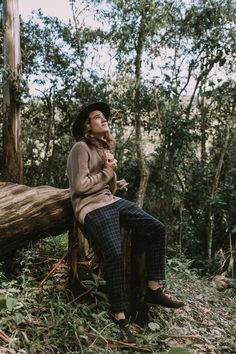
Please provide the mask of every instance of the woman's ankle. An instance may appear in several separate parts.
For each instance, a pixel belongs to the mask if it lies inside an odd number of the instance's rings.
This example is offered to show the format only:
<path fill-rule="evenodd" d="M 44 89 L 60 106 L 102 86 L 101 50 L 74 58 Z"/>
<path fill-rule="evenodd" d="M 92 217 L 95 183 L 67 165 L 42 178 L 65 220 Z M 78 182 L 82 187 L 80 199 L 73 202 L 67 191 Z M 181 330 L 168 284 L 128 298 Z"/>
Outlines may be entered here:
<path fill-rule="evenodd" d="M 114 313 L 114 316 L 117 321 L 118 319 L 118 321 L 126 318 L 125 315 L 125 313 L 123 312 L 118 312 Z"/>
<path fill-rule="evenodd" d="M 161 286 L 159 282 L 159 281 L 154 280 L 150 280 L 149 282 L 148 280 L 148 288 L 150 288 L 152 290 L 156 290 L 160 288 Z"/>

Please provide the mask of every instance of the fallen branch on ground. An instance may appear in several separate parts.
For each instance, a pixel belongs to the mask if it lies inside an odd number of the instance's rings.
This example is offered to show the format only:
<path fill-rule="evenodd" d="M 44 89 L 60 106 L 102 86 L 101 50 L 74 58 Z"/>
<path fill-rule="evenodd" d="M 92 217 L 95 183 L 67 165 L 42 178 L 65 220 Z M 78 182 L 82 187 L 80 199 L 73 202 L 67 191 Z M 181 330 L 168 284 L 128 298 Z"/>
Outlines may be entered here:
<path fill-rule="evenodd" d="M 10 337 L 8 336 L 0 329 L 0 338 L 3 342 L 8 343 L 10 342 Z"/>
<path fill-rule="evenodd" d="M 68 251 L 66 251 L 59 261 L 56 264 L 47 275 L 41 282 L 42 283 L 40 283 L 38 288 L 42 288 L 45 283 L 49 278 L 52 274 L 53 275 L 63 261 L 66 257 L 68 255 Z"/>
<path fill-rule="evenodd" d="M 142 346 L 142 347 L 135 344 L 122 342 L 117 340 L 104 338 L 103 336 L 99 336 L 99 340 L 100 339 L 102 340 L 105 345 L 110 347 L 111 348 L 115 348 L 113 347 L 118 346 L 121 348 L 129 348 L 133 350 L 136 350 L 140 352 L 147 353 L 151 353 L 151 350 L 147 348 Z M 93 338 L 98 337 L 98 334 L 95 333 L 90 331 L 91 332 L 85 332 L 85 336 L 86 335 L 91 338 Z"/>

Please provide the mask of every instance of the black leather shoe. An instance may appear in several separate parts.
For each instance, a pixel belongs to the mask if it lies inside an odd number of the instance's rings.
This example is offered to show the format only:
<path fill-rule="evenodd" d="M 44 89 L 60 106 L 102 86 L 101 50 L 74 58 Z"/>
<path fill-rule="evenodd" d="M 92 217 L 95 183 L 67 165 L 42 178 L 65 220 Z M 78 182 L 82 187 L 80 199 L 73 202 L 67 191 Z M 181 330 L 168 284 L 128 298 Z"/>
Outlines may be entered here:
<path fill-rule="evenodd" d="M 116 320 L 118 319 L 113 318 L 114 323 L 118 325 L 120 329 L 122 340 L 131 344 L 136 344 L 136 339 L 131 330 L 130 331 L 130 326 L 128 320 L 126 319 Z"/>
<path fill-rule="evenodd" d="M 170 308 L 179 308 L 185 305 L 184 302 L 180 301 L 177 301 L 173 300 L 166 295 L 164 293 L 161 287 L 155 290 L 153 290 L 149 288 L 147 288 L 147 291 L 145 297 L 145 302 L 150 305 L 159 305 Z"/>

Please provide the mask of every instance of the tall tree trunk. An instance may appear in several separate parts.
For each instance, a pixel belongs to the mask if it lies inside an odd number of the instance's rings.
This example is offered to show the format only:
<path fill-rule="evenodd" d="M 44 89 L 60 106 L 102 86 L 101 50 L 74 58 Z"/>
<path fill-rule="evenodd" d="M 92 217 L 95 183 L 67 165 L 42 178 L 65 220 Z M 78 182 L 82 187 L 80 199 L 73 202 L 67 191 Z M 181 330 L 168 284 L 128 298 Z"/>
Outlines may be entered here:
<path fill-rule="evenodd" d="M 232 109 L 229 115 L 228 120 L 226 127 L 226 133 L 223 147 L 222 148 L 220 156 L 215 172 L 210 198 L 210 204 L 208 214 L 207 235 L 208 235 L 207 242 L 208 240 L 207 248 L 207 252 L 209 264 L 211 263 L 212 257 L 213 232 L 214 228 L 214 218 L 215 216 L 212 204 L 215 197 L 216 196 L 219 183 L 220 176 L 225 155 L 229 144 L 230 136 L 230 131 L 233 120 L 233 118 L 235 114 L 236 100 L 236 96 L 234 94 L 234 101 L 233 99 Z"/>
<path fill-rule="evenodd" d="M 223 164 L 224 158 L 229 144 L 230 134 L 230 128 L 231 122 L 230 117 L 226 127 L 226 132 L 224 144 L 222 148 L 219 160 L 217 165 L 215 171 L 212 187 L 210 197 L 210 203 L 208 212 L 207 233 L 208 237 L 207 238 L 207 252 L 209 264 L 211 263 L 212 257 L 213 232 L 214 228 L 214 221 L 215 215 L 213 206 L 213 202 L 217 193 L 218 186 Z"/>
<path fill-rule="evenodd" d="M 201 142 L 201 163 L 204 165 L 206 162 L 207 153 L 206 152 L 206 143 L 207 139 L 206 135 L 207 123 L 207 116 L 205 102 L 205 98 L 202 86 L 201 84 L 199 91 L 198 100 L 198 105 L 200 109 L 200 122 Z"/>
<path fill-rule="evenodd" d="M 150 174 L 145 162 L 145 157 L 143 147 L 141 116 L 140 112 L 141 108 L 140 99 L 141 71 L 143 48 L 144 48 L 145 30 L 145 17 L 143 12 L 141 19 L 136 47 L 135 70 L 135 84 L 134 101 L 135 123 L 135 142 L 140 175 L 139 187 L 136 196 L 136 203 L 142 208 L 144 200 Z M 141 323 L 147 323 L 147 310 L 143 302 L 144 286 L 144 282 L 146 249 L 143 239 L 136 235 L 132 238 L 131 249 L 129 246 L 129 261 L 131 274 L 130 275 L 130 283 L 128 280 L 130 299 L 130 306 L 129 310 L 131 315 L 138 321 Z"/>
<path fill-rule="evenodd" d="M 143 144 L 141 123 L 141 119 L 140 108 L 141 110 L 140 101 L 140 95 L 141 73 L 142 57 L 144 44 L 145 34 L 145 17 L 146 16 L 142 15 L 139 30 L 136 48 L 135 71 L 135 93 L 134 97 L 135 111 L 135 141 L 137 153 L 138 162 L 140 174 L 140 179 L 139 186 L 136 197 L 136 202 L 141 208 L 143 205 L 144 199 L 149 179 L 150 172 L 145 162 L 145 158 L 143 148 Z"/>
<path fill-rule="evenodd" d="M 3 0 L 3 20 L 4 42 L 4 66 L 7 73 L 4 78 L 3 95 L 3 150 L 4 160 L 3 175 L 5 180 L 17 183 L 23 183 L 23 168 L 22 145 L 21 123 L 20 116 L 20 85 L 21 67 L 20 44 L 19 18 L 18 5 L 18 0 Z"/>

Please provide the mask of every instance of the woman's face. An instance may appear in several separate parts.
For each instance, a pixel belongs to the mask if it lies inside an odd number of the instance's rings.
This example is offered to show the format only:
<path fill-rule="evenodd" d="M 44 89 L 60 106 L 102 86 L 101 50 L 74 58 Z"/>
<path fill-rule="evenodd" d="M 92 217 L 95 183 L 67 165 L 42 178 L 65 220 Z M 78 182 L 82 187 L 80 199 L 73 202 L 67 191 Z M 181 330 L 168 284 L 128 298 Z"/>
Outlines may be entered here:
<path fill-rule="evenodd" d="M 109 131 L 109 128 L 108 123 L 104 115 L 101 111 L 97 110 L 96 111 L 92 111 L 89 115 L 89 122 L 87 123 L 87 127 L 91 132 L 94 135 L 98 137 L 103 137 L 105 133 Z"/>

